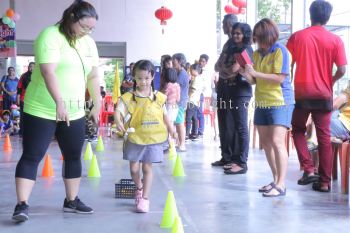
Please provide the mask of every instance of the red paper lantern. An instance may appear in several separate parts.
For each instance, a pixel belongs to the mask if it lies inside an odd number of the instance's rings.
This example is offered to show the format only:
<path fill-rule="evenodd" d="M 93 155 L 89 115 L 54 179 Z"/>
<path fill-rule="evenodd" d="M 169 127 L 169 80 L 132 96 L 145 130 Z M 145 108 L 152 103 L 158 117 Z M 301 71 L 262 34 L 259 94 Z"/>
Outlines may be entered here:
<path fill-rule="evenodd" d="M 161 20 L 160 25 L 164 26 L 167 25 L 166 19 L 167 20 L 171 18 L 173 14 L 171 10 L 163 6 L 161 8 L 155 11 L 155 17 L 160 20 Z M 164 34 L 164 28 L 162 28 L 162 34 Z"/>
<path fill-rule="evenodd" d="M 237 6 L 239 8 L 245 8 L 246 6 L 247 5 L 245 0 L 232 0 L 233 5 Z"/>
<path fill-rule="evenodd" d="M 235 6 L 229 4 L 225 6 L 224 9 L 227 14 L 239 14 L 239 8 Z"/>
<path fill-rule="evenodd" d="M 246 13 L 246 9 L 244 8 L 239 8 L 239 13 L 241 14 L 245 14 Z"/>

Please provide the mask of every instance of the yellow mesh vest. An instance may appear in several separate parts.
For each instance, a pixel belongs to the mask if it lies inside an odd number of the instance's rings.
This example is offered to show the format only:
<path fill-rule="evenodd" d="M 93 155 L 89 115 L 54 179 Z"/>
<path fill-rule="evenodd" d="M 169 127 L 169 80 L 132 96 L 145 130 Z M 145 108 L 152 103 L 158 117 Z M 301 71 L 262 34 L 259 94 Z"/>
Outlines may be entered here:
<path fill-rule="evenodd" d="M 127 109 L 131 116 L 128 127 L 131 127 L 135 129 L 135 133 L 128 133 L 128 140 L 133 143 L 141 145 L 146 145 L 157 144 L 162 143 L 166 141 L 168 137 L 167 129 L 163 119 L 163 106 L 166 101 L 166 96 L 159 92 L 153 92 L 157 99 L 152 100 L 148 97 L 139 97 L 135 96 L 136 101 L 133 100 L 133 93 L 126 93 L 121 97 L 127 108 Z"/>

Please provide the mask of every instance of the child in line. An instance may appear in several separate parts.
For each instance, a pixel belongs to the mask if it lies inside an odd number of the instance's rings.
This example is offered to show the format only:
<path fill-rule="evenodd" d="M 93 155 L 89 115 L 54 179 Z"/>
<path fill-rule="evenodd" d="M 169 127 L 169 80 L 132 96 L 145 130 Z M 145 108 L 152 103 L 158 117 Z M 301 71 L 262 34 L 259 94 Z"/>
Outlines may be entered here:
<path fill-rule="evenodd" d="M 163 70 L 164 74 L 163 76 L 164 82 L 164 89 L 160 91 L 166 95 L 167 99 L 166 104 L 167 114 L 170 124 L 175 131 L 174 122 L 176 119 L 178 112 L 178 103 L 180 100 L 180 86 L 177 82 L 177 73 L 175 69 L 171 68 L 167 68 Z"/>
<path fill-rule="evenodd" d="M 201 75 L 200 77 L 201 72 L 201 68 L 199 64 L 198 65 L 197 63 L 190 66 L 191 79 L 189 89 L 189 99 L 186 111 L 186 140 L 190 139 L 193 140 L 198 140 L 198 120 L 197 113 L 200 102 L 200 97 L 203 90 L 203 79 Z M 190 136 L 191 127 L 193 128 L 192 130 L 193 134 L 191 135 Z"/>
<path fill-rule="evenodd" d="M 13 123 L 11 119 L 10 120 L 10 115 L 11 115 L 9 111 L 8 110 L 4 110 L 2 114 L 3 114 L 3 121 L 1 127 L 1 135 L 4 135 L 9 134 L 9 135 L 13 133 Z"/>
<path fill-rule="evenodd" d="M 132 178 L 136 185 L 137 189 L 135 193 L 135 197 L 136 211 L 140 213 L 147 213 L 149 210 L 149 195 L 153 178 L 152 167 L 152 163 L 162 162 L 164 156 L 162 144 L 168 139 L 168 131 L 173 138 L 178 137 L 169 122 L 166 107 L 166 96 L 159 92 L 152 90 L 153 82 L 155 71 L 154 65 L 148 60 L 141 60 L 135 63 L 133 71 L 133 76 L 135 80 L 133 91 L 122 95 L 117 107 L 115 114 L 116 124 L 119 131 L 124 132 L 129 132 L 123 148 L 123 158 L 130 161 L 130 171 Z M 143 184 L 140 176 L 140 163 L 142 162 Z M 127 130 L 128 128 L 133 130 Z"/>
<path fill-rule="evenodd" d="M 16 104 L 12 104 L 10 108 L 11 110 L 11 115 L 12 119 L 19 117 L 20 117 L 20 113 L 19 108 Z"/>

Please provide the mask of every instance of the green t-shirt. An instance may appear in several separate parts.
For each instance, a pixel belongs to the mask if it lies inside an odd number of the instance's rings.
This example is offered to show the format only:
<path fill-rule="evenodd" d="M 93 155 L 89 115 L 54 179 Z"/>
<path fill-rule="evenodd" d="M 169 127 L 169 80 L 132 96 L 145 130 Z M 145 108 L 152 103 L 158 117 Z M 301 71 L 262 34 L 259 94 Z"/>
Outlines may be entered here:
<path fill-rule="evenodd" d="M 84 116 L 84 107 L 86 84 L 87 76 L 95 65 L 97 68 L 99 60 L 97 48 L 93 39 L 87 35 L 81 38 L 76 41 L 76 47 L 77 51 L 69 45 L 64 35 L 59 32 L 58 26 L 50 26 L 42 31 L 39 35 L 34 44 L 35 58 L 36 65 L 31 77 L 31 82 L 26 90 L 24 112 L 39 117 L 52 120 L 56 120 L 56 105 L 47 88 L 43 77 L 40 71 L 39 64 L 52 63 L 58 64 L 55 71 L 58 81 L 59 89 L 69 115 L 69 120 L 75 120 Z"/>

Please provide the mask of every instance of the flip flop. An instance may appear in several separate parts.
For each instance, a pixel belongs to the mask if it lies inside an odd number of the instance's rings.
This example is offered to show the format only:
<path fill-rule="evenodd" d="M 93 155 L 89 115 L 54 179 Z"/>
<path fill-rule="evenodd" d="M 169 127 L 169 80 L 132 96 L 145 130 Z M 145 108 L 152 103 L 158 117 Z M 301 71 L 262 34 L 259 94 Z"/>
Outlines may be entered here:
<path fill-rule="evenodd" d="M 233 167 L 231 166 L 235 163 L 227 163 L 229 164 L 225 164 L 223 167 L 224 170 L 229 170 Z"/>
<path fill-rule="evenodd" d="M 260 188 L 258 191 L 264 193 L 271 191 L 275 185 L 274 181 L 273 183 L 272 181 L 271 183 Z M 271 186 L 271 188 L 266 188 L 269 186 Z"/>
<path fill-rule="evenodd" d="M 329 185 L 328 184 L 328 188 L 327 189 L 323 189 L 322 184 L 319 182 L 315 182 L 314 184 L 313 182 L 312 188 L 314 191 L 323 192 L 330 192 L 331 189 Z"/>
<path fill-rule="evenodd" d="M 299 184 L 297 185 L 307 185 L 311 183 L 317 182 L 319 180 L 319 176 L 315 175 L 310 175 L 310 176 L 305 172 L 304 172 L 302 177 L 299 179 L 297 183 Z"/>
<path fill-rule="evenodd" d="M 278 194 L 270 194 L 264 193 L 262 194 L 264 198 L 265 197 L 274 197 L 285 196 L 286 194 L 286 187 L 284 190 L 278 187 L 274 184 L 274 187 L 270 190 L 274 189 L 278 191 Z"/>

